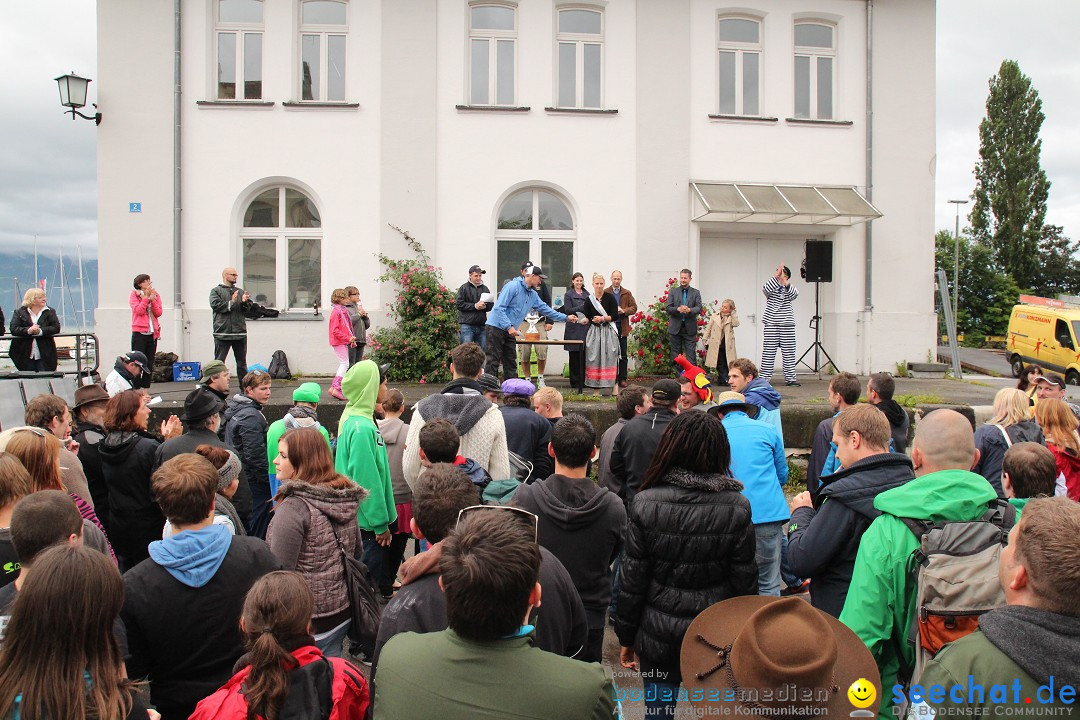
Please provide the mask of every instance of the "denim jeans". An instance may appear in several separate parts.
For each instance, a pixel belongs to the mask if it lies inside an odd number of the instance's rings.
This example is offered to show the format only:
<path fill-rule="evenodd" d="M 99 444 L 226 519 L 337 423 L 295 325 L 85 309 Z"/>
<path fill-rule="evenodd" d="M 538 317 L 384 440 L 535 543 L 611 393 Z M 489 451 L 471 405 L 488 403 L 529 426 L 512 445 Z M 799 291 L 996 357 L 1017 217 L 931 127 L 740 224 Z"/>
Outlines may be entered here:
<path fill-rule="evenodd" d="M 755 524 L 756 542 L 756 560 L 759 571 L 759 595 L 779 596 L 781 585 L 780 565 L 781 561 L 781 545 L 785 520 L 767 523 Z"/>
<path fill-rule="evenodd" d="M 486 348 L 485 325 L 478 325 L 460 324 L 460 341 L 462 344 L 472 342 L 479 344 L 482 348 Z"/>
<path fill-rule="evenodd" d="M 367 567 L 373 582 L 378 582 L 383 575 L 383 569 L 385 562 L 385 555 L 384 548 L 378 544 L 375 532 L 360 529 L 363 550 L 362 555 L 362 561 Z"/>
<path fill-rule="evenodd" d="M 679 683 L 659 682 L 643 679 L 643 687 L 645 711 L 645 718 L 663 718 L 674 719 L 676 715 L 676 708 L 678 700 Z"/>
<path fill-rule="evenodd" d="M 266 534 L 271 517 L 271 502 L 270 485 L 268 479 L 262 481 L 249 483 L 251 491 L 252 507 L 248 525 L 248 531 L 251 536 L 265 539 Z"/>
<path fill-rule="evenodd" d="M 342 657 L 342 643 L 347 633 L 352 620 L 348 620 L 337 627 L 325 633 L 319 634 L 314 636 L 315 644 L 323 653 L 327 657 Z"/>

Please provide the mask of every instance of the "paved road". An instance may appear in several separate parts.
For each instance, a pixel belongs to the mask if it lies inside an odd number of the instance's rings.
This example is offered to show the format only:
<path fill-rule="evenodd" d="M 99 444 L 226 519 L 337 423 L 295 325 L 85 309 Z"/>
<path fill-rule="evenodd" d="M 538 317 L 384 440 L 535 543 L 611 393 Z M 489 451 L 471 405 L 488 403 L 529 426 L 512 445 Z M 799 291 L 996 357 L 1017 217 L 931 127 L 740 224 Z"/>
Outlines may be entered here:
<path fill-rule="evenodd" d="M 980 374 L 1001 376 L 1007 378 L 1012 378 L 1012 373 L 1010 364 L 1006 358 L 1004 351 L 961 347 L 959 351 L 962 368 L 966 371 L 973 371 Z M 951 363 L 951 355 L 948 346 L 938 346 L 938 352 L 941 362 Z"/>

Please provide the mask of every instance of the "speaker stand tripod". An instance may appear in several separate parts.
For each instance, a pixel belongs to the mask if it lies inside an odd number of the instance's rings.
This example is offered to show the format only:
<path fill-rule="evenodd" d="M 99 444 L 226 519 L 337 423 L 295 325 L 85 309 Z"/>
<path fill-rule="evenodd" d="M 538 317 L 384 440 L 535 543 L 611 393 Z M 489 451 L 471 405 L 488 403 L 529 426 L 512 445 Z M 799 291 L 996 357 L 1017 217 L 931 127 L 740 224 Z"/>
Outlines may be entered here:
<path fill-rule="evenodd" d="M 821 379 L 821 369 L 827 366 L 821 360 L 822 354 L 829 364 L 835 365 L 825 348 L 820 339 L 820 282 L 815 282 L 815 311 L 810 323 L 810 328 L 814 330 L 815 338 L 813 343 L 799 358 L 795 365 L 804 364 Z M 814 354 L 814 366 L 809 365 L 805 360 L 812 350 Z"/>

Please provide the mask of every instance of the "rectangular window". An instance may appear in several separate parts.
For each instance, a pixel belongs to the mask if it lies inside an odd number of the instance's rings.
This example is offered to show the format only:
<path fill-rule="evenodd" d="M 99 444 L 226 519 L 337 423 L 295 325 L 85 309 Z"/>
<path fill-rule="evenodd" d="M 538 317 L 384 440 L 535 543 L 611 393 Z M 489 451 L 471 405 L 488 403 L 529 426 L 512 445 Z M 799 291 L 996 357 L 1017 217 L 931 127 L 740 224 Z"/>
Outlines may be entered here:
<path fill-rule="evenodd" d="M 512 106 L 516 103 L 516 12 L 513 8 L 494 5 L 479 5 L 470 7 L 469 22 L 469 84 L 467 95 L 469 105 Z"/>
<path fill-rule="evenodd" d="M 219 100 L 258 100 L 262 98 L 262 40 L 263 0 L 217 0 L 215 30 L 216 40 L 214 44 L 216 77 L 214 78 L 215 98 Z"/>
<path fill-rule="evenodd" d="M 276 241 L 271 238 L 244 238 L 243 243 L 243 281 L 241 285 L 250 295 L 253 300 L 269 307 L 277 307 L 276 284 L 277 271 L 276 264 Z"/>
<path fill-rule="evenodd" d="M 323 102 L 344 102 L 347 98 L 346 74 L 348 17 L 348 4 L 340 0 L 303 0 L 301 7 L 300 44 L 300 96 L 302 101 Z"/>
<path fill-rule="evenodd" d="M 558 64 L 556 75 L 556 107 L 599 109 L 603 107 L 603 16 L 600 11 L 583 9 L 566 9 L 558 11 L 557 26 L 557 42 Z"/>
<path fill-rule="evenodd" d="M 835 92 L 837 67 L 836 52 L 836 30 L 834 26 L 818 22 L 802 22 L 794 26 L 794 97 L 793 110 L 795 118 L 830 120 L 835 117 Z"/>
<path fill-rule="evenodd" d="M 311 307 L 316 299 L 321 298 L 321 240 L 317 238 L 288 238 L 288 286 L 289 308 Z"/>
<path fill-rule="evenodd" d="M 760 90 L 761 24 L 760 20 L 737 17 L 721 17 L 718 22 L 718 94 L 717 113 L 724 115 L 737 115 L 760 116 Z"/>

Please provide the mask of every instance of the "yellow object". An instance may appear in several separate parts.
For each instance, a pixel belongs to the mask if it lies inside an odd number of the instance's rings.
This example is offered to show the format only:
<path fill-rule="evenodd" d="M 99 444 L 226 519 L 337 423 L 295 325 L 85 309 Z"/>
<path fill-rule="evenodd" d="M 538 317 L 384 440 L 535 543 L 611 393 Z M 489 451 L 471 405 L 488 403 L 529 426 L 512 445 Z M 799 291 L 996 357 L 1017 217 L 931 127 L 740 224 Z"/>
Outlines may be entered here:
<path fill-rule="evenodd" d="M 1080 333 L 1080 308 L 1070 307 L 1054 307 L 1026 303 L 1014 306 L 1010 317 L 1006 343 L 1006 352 L 1014 376 L 1019 377 L 1025 365 L 1036 364 L 1047 370 L 1064 375 L 1069 382 L 1080 382 L 1080 344 L 1076 341 Z"/>
<path fill-rule="evenodd" d="M 865 678 L 858 678 L 848 689 L 847 695 L 851 704 L 857 708 L 864 709 L 871 707 L 875 703 L 877 696 L 877 691 L 873 684 Z"/>

